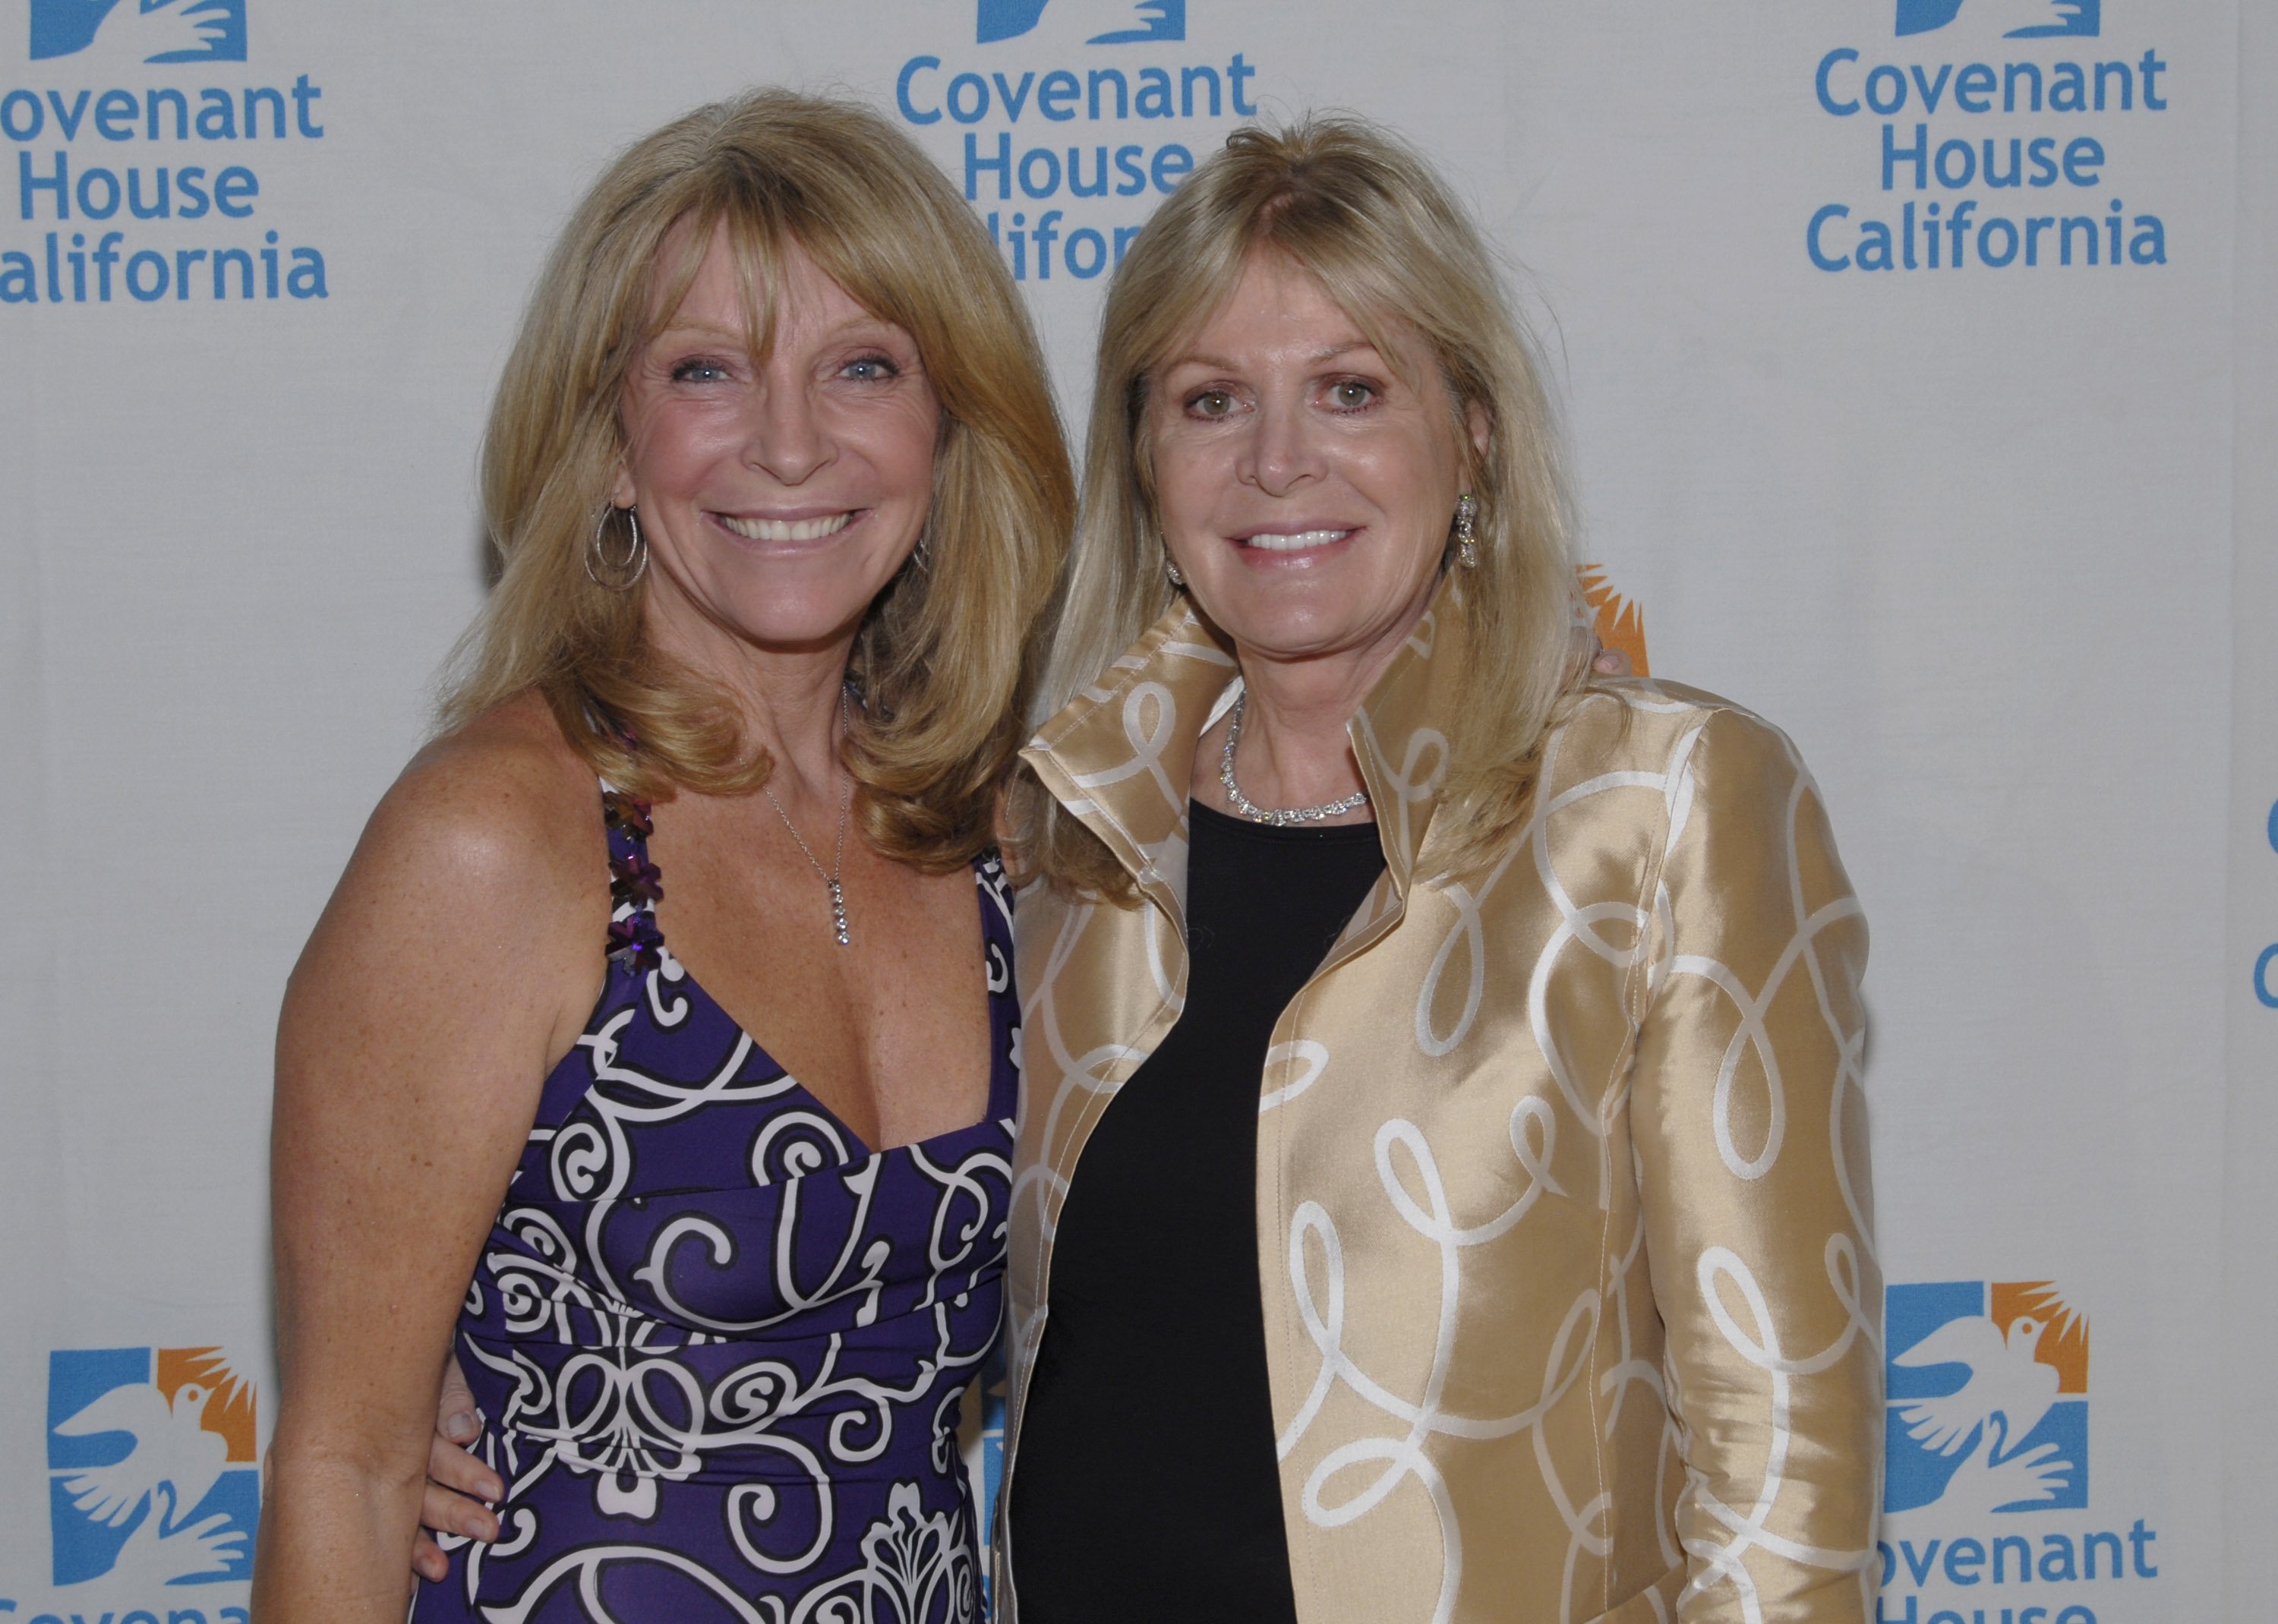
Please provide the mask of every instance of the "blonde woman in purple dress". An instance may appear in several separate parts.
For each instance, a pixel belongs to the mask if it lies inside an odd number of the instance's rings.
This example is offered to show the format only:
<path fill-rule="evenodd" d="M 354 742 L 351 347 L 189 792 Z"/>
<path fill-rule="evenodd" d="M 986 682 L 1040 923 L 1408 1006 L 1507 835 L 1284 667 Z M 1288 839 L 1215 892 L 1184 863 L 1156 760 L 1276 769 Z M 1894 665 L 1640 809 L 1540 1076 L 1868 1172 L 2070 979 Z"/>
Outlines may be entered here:
<path fill-rule="evenodd" d="M 1028 634 L 1070 525 L 1072 487 L 1037 346 L 991 243 L 939 172 L 882 118 L 845 104 L 766 92 L 692 114 L 631 147 L 579 205 L 539 285 L 499 392 L 484 451 L 485 507 L 503 569 L 434 741 L 382 800 L 291 981 L 279 1041 L 274 1193 L 283 1392 L 257 1559 L 255 1609 L 265 1620 L 401 1620 L 443 1365 L 455 1353 L 486 1421 L 474 1450 L 499 1506 L 466 1524 L 497 1539 L 426 1552 L 416 1619 L 789 1621 L 879 1616 L 947 1624 L 979 1616 L 975 1520 L 953 1443 L 959 1400 L 998 1338 L 1018 1033 L 993 821 L 1028 686 Z"/>

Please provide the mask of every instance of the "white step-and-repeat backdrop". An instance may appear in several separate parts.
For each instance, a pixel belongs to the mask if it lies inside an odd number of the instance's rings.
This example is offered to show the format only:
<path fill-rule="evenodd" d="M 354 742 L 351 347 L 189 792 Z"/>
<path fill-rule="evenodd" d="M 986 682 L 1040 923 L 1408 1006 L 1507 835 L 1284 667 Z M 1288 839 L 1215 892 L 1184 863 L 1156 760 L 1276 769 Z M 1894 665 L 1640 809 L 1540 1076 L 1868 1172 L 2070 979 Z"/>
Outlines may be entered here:
<path fill-rule="evenodd" d="M 1815 763 L 1875 931 L 1871 1072 L 1892 1402 L 1882 1617 L 1915 1624 L 2117 1624 L 2270 1615 L 2274 1200 L 2263 1183 L 2278 1142 L 2278 560 L 2273 270 L 2278 32 L 2260 0 L 4 0 L 0 49 L 0 1613 L 14 1624 L 242 1624 L 261 1451 L 273 1409 L 264 1216 L 270 1044 L 282 981 L 371 805 L 423 735 L 432 675 L 483 591 L 471 477 L 479 423 L 524 293 L 569 203 L 615 148 L 686 107 L 757 80 L 852 91 L 897 118 L 961 184 L 1034 299 L 1073 420 L 1105 279 L 1149 209 L 1240 120 L 1334 105 L 1389 120 L 1445 164 L 1517 266 L 1569 410 L 1601 624 L 1654 671 L 1729 693 L 1785 725 Z M 219 1435 L 227 1460 L 198 1505 L 164 1517 L 169 1430 Z M 1929 1451 L 1896 1412 L 1969 1384 L 1993 1397 L 1964 1448 Z M 100 1466 L 130 1498 L 112 1522 L 65 1485 Z"/>

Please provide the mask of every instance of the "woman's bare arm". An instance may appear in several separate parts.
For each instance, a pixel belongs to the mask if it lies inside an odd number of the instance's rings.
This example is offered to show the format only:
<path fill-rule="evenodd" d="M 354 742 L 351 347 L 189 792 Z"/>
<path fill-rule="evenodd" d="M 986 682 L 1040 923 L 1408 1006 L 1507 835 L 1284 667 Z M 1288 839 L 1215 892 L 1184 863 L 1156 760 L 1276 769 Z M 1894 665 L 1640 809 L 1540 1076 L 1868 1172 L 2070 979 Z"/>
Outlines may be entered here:
<path fill-rule="evenodd" d="M 282 1396 L 256 1563 L 255 1609 L 265 1624 L 302 1620 L 398 1624 L 411 1580 L 403 1560 L 419 1519 L 440 1371 L 466 1284 L 531 1123 L 547 1069 L 570 1045 L 600 983 L 607 916 L 606 860 L 594 792 L 557 737 L 508 717 L 438 746 L 415 762 L 377 811 L 288 985 L 279 1042 L 272 1178 Z"/>

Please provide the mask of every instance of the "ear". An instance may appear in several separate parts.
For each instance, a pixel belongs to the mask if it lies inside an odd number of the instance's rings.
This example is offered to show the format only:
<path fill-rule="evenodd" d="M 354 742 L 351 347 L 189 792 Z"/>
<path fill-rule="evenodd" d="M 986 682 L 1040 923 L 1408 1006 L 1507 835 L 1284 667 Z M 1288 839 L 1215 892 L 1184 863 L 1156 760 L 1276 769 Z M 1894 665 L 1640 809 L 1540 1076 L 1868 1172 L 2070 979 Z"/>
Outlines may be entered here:
<path fill-rule="evenodd" d="M 623 459 L 619 458 L 611 489 L 611 501 L 616 507 L 628 508 L 635 507 L 637 493 L 631 475 Z"/>
<path fill-rule="evenodd" d="M 1480 402 L 1473 401 L 1467 406 L 1465 413 L 1466 427 L 1475 455 L 1484 463 L 1488 451 L 1492 431 L 1492 419 L 1486 407 Z"/>

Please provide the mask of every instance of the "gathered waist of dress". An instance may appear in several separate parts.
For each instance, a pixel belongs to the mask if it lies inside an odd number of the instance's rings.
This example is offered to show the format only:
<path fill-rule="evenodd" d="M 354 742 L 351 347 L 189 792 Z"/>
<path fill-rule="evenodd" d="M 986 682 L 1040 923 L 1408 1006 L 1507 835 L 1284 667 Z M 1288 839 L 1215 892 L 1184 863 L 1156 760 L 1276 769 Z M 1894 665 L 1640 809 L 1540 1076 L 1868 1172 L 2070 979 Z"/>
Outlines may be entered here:
<path fill-rule="evenodd" d="M 914 1474 L 952 1480 L 962 1473 L 962 1460 L 953 1427 L 929 1437 L 913 1451 L 903 1429 L 872 1434 L 857 1451 L 784 1432 L 742 1444 L 717 1442 L 708 1436 L 685 1440 L 655 1437 L 623 1439 L 561 1438 L 539 1429 L 520 1429 L 500 1440 L 514 1444 L 514 1457 L 525 1468 L 550 1452 L 556 1468 L 615 1478 L 730 1489 L 755 1483 L 796 1491 L 827 1483 L 838 1492 L 865 1482 L 884 1488 L 913 1480 L 914 1461 L 923 1461 L 931 1470 Z"/>
<path fill-rule="evenodd" d="M 704 1468 L 768 1475 L 818 1451 L 848 1467 L 888 1450 L 895 1434 L 953 1435 L 963 1391 L 994 1351 L 996 1323 L 993 1309 L 978 1323 L 959 1324 L 943 1317 L 922 1340 L 901 1336 L 852 1341 L 837 1334 L 761 1342 L 712 1339 L 670 1347 L 645 1347 L 632 1342 L 594 1347 L 487 1338 L 462 1325 L 460 1359 L 478 1403 L 493 1430 L 592 1466 L 677 1478 Z"/>
<path fill-rule="evenodd" d="M 809 1357 L 799 1351 L 842 1339 L 872 1351 L 911 1352 L 937 1346 L 944 1351 L 993 1340 L 1002 1300 L 1002 1266 L 995 1266 L 972 1279 L 917 1286 L 848 1284 L 786 1305 L 778 1294 L 759 1300 L 707 1301 L 699 1310 L 675 1303 L 679 1314 L 658 1314 L 646 1303 L 627 1303 L 578 1280 L 540 1280 L 523 1273 L 478 1276 L 459 1319 L 460 1332 L 499 1346 L 516 1346 L 541 1360 L 581 1352 L 620 1351 L 632 1355 L 692 1357 L 707 1362 L 738 1356 Z"/>

